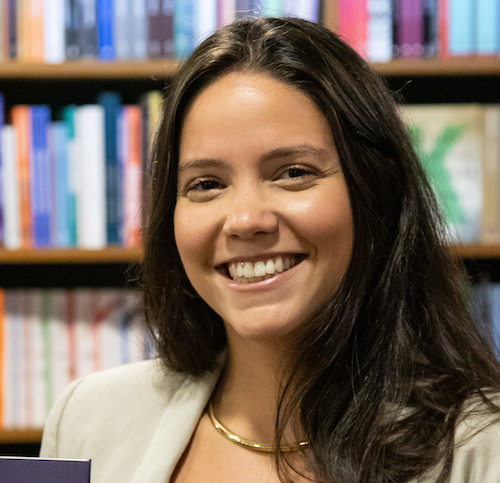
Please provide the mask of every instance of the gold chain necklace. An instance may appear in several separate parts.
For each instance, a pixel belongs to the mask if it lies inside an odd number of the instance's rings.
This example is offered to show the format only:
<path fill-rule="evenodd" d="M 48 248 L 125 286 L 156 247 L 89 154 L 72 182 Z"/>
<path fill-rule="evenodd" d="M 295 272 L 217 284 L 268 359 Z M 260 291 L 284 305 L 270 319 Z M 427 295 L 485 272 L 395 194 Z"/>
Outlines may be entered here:
<path fill-rule="evenodd" d="M 268 453 L 274 453 L 277 449 L 274 445 L 262 443 L 258 443 L 254 441 L 238 436 L 230 431 L 217 420 L 214 414 L 212 400 L 210 399 L 208 406 L 208 414 L 215 429 L 227 439 L 232 442 L 240 445 L 251 450 Z M 302 441 L 295 444 L 286 444 L 280 446 L 280 451 L 287 452 L 296 451 L 307 447 L 309 443 L 306 441 Z"/>

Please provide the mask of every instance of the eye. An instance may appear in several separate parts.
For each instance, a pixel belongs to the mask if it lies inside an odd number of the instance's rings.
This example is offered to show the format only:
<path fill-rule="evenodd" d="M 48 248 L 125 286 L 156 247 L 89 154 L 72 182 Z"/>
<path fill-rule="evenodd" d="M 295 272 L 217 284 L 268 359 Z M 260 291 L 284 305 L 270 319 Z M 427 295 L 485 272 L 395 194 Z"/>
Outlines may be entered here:
<path fill-rule="evenodd" d="M 218 181 L 209 179 L 202 179 L 197 181 L 189 187 L 189 190 L 202 191 L 206 191 L 220 188 L 220 184 Z"/>
<path fill-rule="evenodd" d="M 193 201 L 203 201 L 208 200 L 214 197 L 219 191 L 225 187 L 219 180 L 211 178 L 197 178 L 190 182 L 183 191 L 184 195 L 188 198 Z"/>
<path fill-rule="evenodd" d="M 300 167 L 291 167 L 286 170 L 282 175 L 282 179 L 293 178 L 297 178 L 308 175 L 312 174 L 311 172 L 304 168 Z"/>
<path fill-rule="evenodd" d="M 310 186 L 318 177 L 318 172 L 313 168 L 301 165 L 294 165 L 290 166 L 286 166 L 279 170 L 275 179 L 275 182 L 286 189 L 304 189 Z"/>

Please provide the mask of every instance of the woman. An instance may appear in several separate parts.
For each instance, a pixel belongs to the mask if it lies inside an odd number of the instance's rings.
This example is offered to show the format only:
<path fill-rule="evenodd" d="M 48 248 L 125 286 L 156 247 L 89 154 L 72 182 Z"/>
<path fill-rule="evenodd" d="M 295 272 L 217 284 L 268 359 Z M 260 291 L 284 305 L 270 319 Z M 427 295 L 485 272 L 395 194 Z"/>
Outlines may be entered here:
<path fill-rule="evenodd" d="M 342 482 L 499 482 L 498 452 L 500 433 L 498 398 L 500 370 L 492 350 L 471 319 L 464 276 L 447 251 L 434 199 L 399 116 L 395 102 L 378 75 L 333 33 L 300 19 L 263 19 L 235 23 L 216 32 L 184 63 L 168 89 L 154 155 L 149 216 L 145 236 L 144 288 L 147 319 L 157 342 L 161 362 L 147 362 L 87 377 L 73 384 L 56 404 L 48 420 L 42 447 L 42 456 L 93 458 L 93 482 L 291 481 Z"/>

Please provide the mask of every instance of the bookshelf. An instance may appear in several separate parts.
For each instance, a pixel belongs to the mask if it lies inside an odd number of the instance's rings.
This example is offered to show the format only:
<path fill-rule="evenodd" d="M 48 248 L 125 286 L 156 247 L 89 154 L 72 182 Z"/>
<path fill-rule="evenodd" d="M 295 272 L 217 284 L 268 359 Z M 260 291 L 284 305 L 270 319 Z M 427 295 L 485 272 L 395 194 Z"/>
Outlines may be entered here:
<path fill-rule="evenodd" d="M 36 64 L 8 61 L 0 64 L 0 91 L 7 93 L 9 103 L 40 103 L 60 104 L 94 102 L 99 90 L 114 89 L 123 93 L 124 102 L 134 102 L 138 94 L 153 89 L 162 89 L 166 79 L 175 73 L 179 66 L 178 61 L 163 59 L 142 61 L 117 61 L 109 62 L 90 60 L 69 61 L 56 65 Z M 22 250 L 9 251 L 0 249 L 0 285 L 13 286 L 32 285 L 50 287 L 56 284 L 71 286 L 77 283 L 86 286 L 124 286 L 133 278 L 128 271 L 131 265 L 140 265 L 142 254 L 140 250 L 130 250 L 118 247 L 110 247 L 104 250 L 52 249 Z M 396 90 L 404 88 L 403 95 L 409 102 L 433 102 L 438 99 L 442 102 L 500 102 L 500 92 L 496 87 L 500 78 L 500 57 L 456 57 L 443 59 L 400 59 L 373 65 L 381 74 L 387 77 L 390 86 Z M 500 245 L 473 245 L 452 247 L 452 255 L 465 260 L 494 266 L 500 263 Z M 41 429 L 0 429 L 0 445 L 39 444 L 42 434 Z M 334 30 L 337 24 L 336 2 L 325 1 L 325 25 Z"/>

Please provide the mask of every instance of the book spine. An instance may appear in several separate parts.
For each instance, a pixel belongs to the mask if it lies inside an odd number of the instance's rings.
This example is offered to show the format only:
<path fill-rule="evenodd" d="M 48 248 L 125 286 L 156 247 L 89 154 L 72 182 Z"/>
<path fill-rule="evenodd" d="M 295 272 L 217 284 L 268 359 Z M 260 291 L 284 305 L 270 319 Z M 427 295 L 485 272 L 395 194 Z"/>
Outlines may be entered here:
<path fill-rule="evenodd" d="M 262 0 L 261 4 L 262 8 L 262 14 L 265 16 L 276 17 L 280 17 L 284 15 L 284 0 Z"/>
<path fill-rule="evenodd" d="M 92 321 L 94 308 L 93 304 L 92 291 L 88 289 L 77 289 L 75 293 L 75 324 L 76 356 L 76 376 L 81 377 L 93 372 L 94 366 L 94 341 L 92 329 Z"/>
<path fill-rule="evenodd" d="M 124 1 L 124 0 L 114 2 L 114 35 L 115 53 L 117 59 L 128 59 L 132 57 L 132 50 L 129 27 L 130 29 L 131 5 L 132 0 Z"/>
<path fill-rule="evenodd" d="M 217 20 L 218 28 L 228 24 L 232 23 L 236 18 L 236 0 L 218 0 L 217 9 Z"/>
<path fill-rule="evenodd" d="M 65 59 L 65 14 L 64 10 L 65 4 L 64 0 L 45 0 L 44 7 L 44 38 L 45 44 L 44 61 L 48 64 L 57 64 L 62 63 Z"/>
<path fill-rule="evenodd" d="M 125 106 L 124 114 L 127 132 L 128 148 L 125 163 L 124 179 L 125 183 L 124 194 L 125 216 L 124 243 L 126 247 L 137 248 L 141 247 L 141 229 L 142 219 L 140 207 L 141 207 L 142 159 L 142 114 L 140 106 Z"/>
<path fill-rule="evenodd" d="M 5 210 L 4 195 L 4 182 L 3 180 L 5 175 L 4 172 L 4 163 L 3 156 L 2 139 L 0 135 L 0 247 L 4 246 L 4 235 L 5 227 L 4 214 Z M 4 96 L 0 92 L 0 133 L 4 126 Z"/>
<path fill-rule="evenodd" d="M 6 337 L 8 334 L 5 325 L 6 325 L 5 308 L 5 291 L 0 287 L 0 428 L 5 428 L 5 398 L 6 372 L 7 366 L 5 363 L 5 359 L 7 351 L 6 346 Z"/>
<path fill-rule="evenodd" d="M 27 27 L 30 31 L 28 37 L 28 56 L 30 61 L 43 63 L 45 59 L 44 20 L 44 0 L 27 0 L 30 5 L 28 17 L 29 18 Z"/>
<path fill-rule="evenodd" d="M 174 26 L 175 0 L 147 0 L 147 4 L 148 34 L 147 50 L 149 58 L 175 58 Z"/>
<path fill-rule="evenodd" d="M 79 248 L 96 249 L 101 249 L 105 247 L 107 242 L 106 231 L 106 210 L 105 169 L 104 108 L 98 104 L 77 107 L 75 119 L 77 154 L 77 216 L 78 244 Z"/>
<path fill-rule="evenodd" d="M 500 4 L 495 0 L 476 0 L 475 5 L 476 12 L 474 29 L 476 34 L 476 52 L 480 55 L 495 55 L 498 51 L 498 42 L 499 28 L 498 30 L 499 17 L 498 12 Z"/>
<path fill-rule="evenodd" d="M 96 19 L 98 38 L 98 57 L 102 60 L 115 60 L 114 31 L 114 0 L 96 0 L 97 21 Z"/>
<path fill-rule="evenodd" d="M 48 349 L 46 339 L 44 332 L 46 323 L 48 306 L 47 305 L 50 291 L 46 290 L 30 290 L 30 309 L 29 322 L 31 326 L 31 349 L 32 353 L 30 370 L 31 374 L 31 382 L 28 388 L 30 394 L 31 404 L 31 410 L 29 414 L 28 427 L 43 427 L 47 411 L 47 407 L 52 407 L 53 400 L 47 400 L 48 391 L 50 390 L 50 384 L 47 384 L 47 379 L 51 371 L 46 357 L 46 353 Z"/>
<path fill-rule="evenodd" d="M 339 29 L 341 34 L 346 40 L 358 53 L 364 57 L 366 56 L 368 23 L 368 15 L 367 0 L 340 0 L 340 22 Z"/>
<path fill-rule="evenodd" d="M 65 35 L 65 57 L 70 60 L 75 60 L 80 58 L 81 53 L 78 38 L 78 33 L 80 29 L 81 20 L 81 9 L 79 5 L 80 0 L 64 0 Z"/>
<path fill-rule="evenodd" d="M 449 48 L 450 54 L 456 56 L 471 55 L 474 51 L 474 5 L 473 0 L 449 0 Z"/>
<path fill-rule="evenodd" d="M 197 2 L 195 5 L 195 14 L 196 18 L 195 23 L 195 37 L 196 41 L 201 42 L 212 34 L 217 29 L 217 0 L 207 0 L 203 2 Z"/>
<path fill-rule="evenodd" d="M 8 249 L 18 249 L 22 247 L 21 235 L 19 189 L 19 182 L 17 156 L 17 142 L 15 128 L 11 125 L 4 125 L 1 131 L 1 145 L 3 164 L 3 176 L 2 176 L 4 200 L 4 246 Z"/>
<path fill-rule="evenodd" d="M 181 59 L 187 58 L 192 52 L 195 46 L 194 40 L 195 26 L 195 0 L 176 0 L 175 3 L 174 28 L 174 34 L 175 52 L 176 58 Z"/>
<path fill-rule="evenodd" d="M 120 95 L 114 92 L 104 92 L 99 95 L 98 100 L 99 104 L 103 107 L 105 119 L 105 142 L 106 164 L 106 212 L 107 234 L 107 243 L 121 245 L 122 243 L 122 235 L 121 230 L 123 223 L 123 197 L 120 180 L 117 139 L 118 141 L 118 117 L 121 107 L 121 100 Z"/>
<path fill-rule="evenodd" d="M 399 41 L 402 57 L 421 57 L 423 53 L 423 12 L 422 5 L 420 0 L 401 0 L 400 11 L 400 22 L 399 33 L 400 37 Z"/>
<path fill-rule="evenodd" d="M 368 57 L 371 62 L 386 62 L 390 60 L 392 56 L 392 21 L 391 0 L 368 0 L 367 4 L 368 12 L 367 53 Z"/>
<path fill-rule="evenodd" d="M 288 15 L 306 19 L 313 22 L 319 22 L 319 0 L 287 0 L 286 14 Z M 366 29 L 367 22 L 366 7 L 366 0 L 359 2 L 359 0 L 353 0 L 356 4 L 355 8 L 360 9 L 357 11 L 361 21 L 364 22 L 365 28 Z M 366 38 L 366 31 L 362 36 Z"/>
<path fill-rule="evenodd" d="M 12 108 L 11 113 L 12 123 L 15 127 L 16 131 L 17 148 L 16 146 L 18 169 L 20 210 L 21 240 L 21 246 L 24 248 L 33 248 L 33 232 L 31 212 L 31 158 L 30 154 L 31 138 L 31 108 L 26 105 L 17 105 Z"/>
<path fill-rule="evenodd" d="M 31 162 L 32 183 L 31 181 L 31 197 L 33 236 L 35 247 L 47 247 L 51 245 L 52 217 L 52 168 L 50 165 L 50 159 L 48 151 L 48 144 L 47 133 L 50 120 L 50 106 L 40 105 L 31 106 L 32 145 Z"/>
<path fill-rule="evenodd" d="M 77 6 L 80 10 L 80 15 L 81 21 L 78 32 L 78 41 L 80 49 L 80 56 L 87 58 L 97 58 L 99 54 L 98 49 L 97 15 L 96 2 L 98 0 L 77 0 Z"/>
<path fill-rule="evenodd" d="M 4 0 L 4 4 L 7 9 L 5 17 L 8 26 L 6 36 L 7 34 L 7 40 L 6 47 L 8 50 L 8 56 L 5 58 L 17 59 L 18 55 L 18 41 L 17 0 Z"/>
<path fill-rule="evenodd" d="M 423 16 L 423 55 L 426 57 L 435 57 L 438 52 L 438 0 L 422 0 Z"/>
<path fill-rule="evenodd" d="M 130 31 L 132 35 L 131 44 L 131 57 L 134 59 L 143 59 L 147 58 L 147 23 L 146 6 L 144 1 L 139 2 L 131 0 L 129 21 L 131 22 Z"/>

